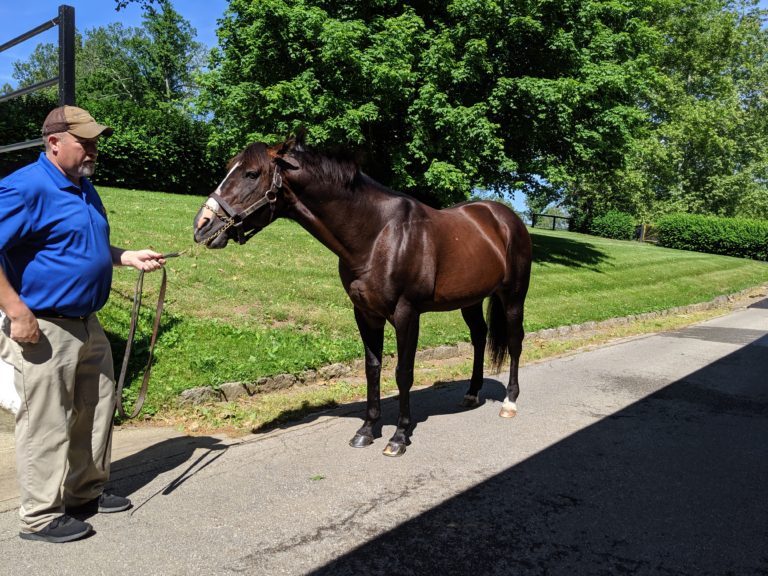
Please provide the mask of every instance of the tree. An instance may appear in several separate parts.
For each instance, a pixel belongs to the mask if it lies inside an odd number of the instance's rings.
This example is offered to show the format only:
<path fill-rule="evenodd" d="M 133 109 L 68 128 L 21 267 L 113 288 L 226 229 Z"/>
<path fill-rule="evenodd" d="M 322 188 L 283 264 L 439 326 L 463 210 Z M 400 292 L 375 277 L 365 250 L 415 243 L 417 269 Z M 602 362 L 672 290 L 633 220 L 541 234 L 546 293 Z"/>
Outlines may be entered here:
<path fill-rule="evenodd" d="M 443 205 L 466 198 L 473 188 L 513 191 L 521 187 L 533 195 L 563 196 L 565 190 L 620 167 L 633 130 L 644 114 L 633 106 L 638 88 L 643 80 L 641 55 L 648 35 L 643 6 L 596 0 L 523 2 L 472 0 L 403 2 L 232 0 L 219 29 L 220 50 L 215 52 L 210 71 L 203 80 L 202 106 L 213 111 L 217 145 L 232 153 L 253 139 L 278 140 L 301 123 L 307 124 L 311 141 L 320 145 L 336 144 L 362 152 L 366 169 L 378 180 Z"/>
<path fill-rule="evenodd" d="M 638 108 L 647 110 L 647 119 L 628 151 L 624 170 L 616 174 L 608 193 L 583 206 L 600 214 L 610 208 L 628 211 L 648 219 L 662 213 L 678 211 L 726 215 L 768 216 L 768 192 L 766 188 L 768 160 L 766 105 L 768 38 L 761 24 L 766 12 L 757 9 L 757 1 L 729 2 L 709 0 L 692 3 L 682 1 L 670 4 L 672 10 L 654 14 L 653 28 L 657 31 L 656 49 L 648 54 L 653 58 L 653 73 L 638 100 Z"/>
<path fill-rule="evenodd" d="M 230 155 L 252 140 L 279 140 L 300 124 L 307 124 L 312 142 L 357 150 L 371 175 L 385 183 L 443 205 L 461 199 L 473 188 L 510 193 L 524 189 L 532 210 L 541 211 L 553 203 L 567 210 L 586 227 L 594 216 L 618 209 L 646 220 L 673 210 L 768 217 L 768 117 L 765 112 L 767 35 L 757 0 L 538 0 L 466 0 L 413 2 L 341 0 L 232 0 L 219 31 L 220 49 L 215 51 L 211 71 L 204 76 L 199 110 L 213 115 L 213 147 Z M 157 0 L 133 0 L 147 7 Z M 123 7 L 132 0 L 115 0 Z"/>

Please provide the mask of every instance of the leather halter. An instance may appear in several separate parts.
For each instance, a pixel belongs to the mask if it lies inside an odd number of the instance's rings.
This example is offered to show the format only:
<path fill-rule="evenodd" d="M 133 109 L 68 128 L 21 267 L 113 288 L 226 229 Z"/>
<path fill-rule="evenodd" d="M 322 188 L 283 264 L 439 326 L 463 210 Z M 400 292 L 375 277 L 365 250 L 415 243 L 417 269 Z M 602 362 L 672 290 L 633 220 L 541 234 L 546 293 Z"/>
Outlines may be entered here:
<path fill-rule="evenodd" d="M 269 224 L 273 221 L 279 192 L 283 187 L 283 182 L 280 167 L 275 165 L 271 184 L 262 197 L 239 213 L 223 199 L 219 193 L 221 187 L 231 174 L 234 168 L 214 192 L 209 195 L 203 207 L 213 211 L 219 219 L 224 222 L 224 226 L 203 241 L 207 245 L 220 235 L 232 228 L 236 231 L 237 235 L 235 239 L 239 244 L 243 244 L 261 229 L 253 228 L 245 232 L 244 227 L 245 220 L 265 205 L 269 205 L 270 211 Z M 208 203 L 209 199 L 215 202 L 219 209 L 213 209 Z"/>

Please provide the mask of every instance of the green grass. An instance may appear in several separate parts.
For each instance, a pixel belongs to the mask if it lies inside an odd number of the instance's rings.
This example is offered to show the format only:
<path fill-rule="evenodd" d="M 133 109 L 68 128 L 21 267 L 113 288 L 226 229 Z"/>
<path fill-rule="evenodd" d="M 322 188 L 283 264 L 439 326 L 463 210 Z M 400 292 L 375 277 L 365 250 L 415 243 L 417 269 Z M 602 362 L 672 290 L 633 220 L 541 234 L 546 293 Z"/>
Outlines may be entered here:
<path fill-rule="evenodd" d="M 298 373 L 332 363 L 360 358 L 362 353 L 350 303 L 338 279 L 336 257 L 293 222 L 278 220 L 243 246 L 230 243 L 225 250 L 209 250 L 193 245 L 192 219 L 203 199 L 198 197 L 102 188 L 100 192 L 110 215 L 113 245 L 135 249 L 149 246 L 162 252 L 185 251 L 183 257 L 169 260 L 166 305 L 145 412 L 154 413 L 170 405 L 181 390 L 198 386 L 215 386 L 234 381 L 253 382 L 264 376 L 287 372 Z M 653 245 L 533 229 L 534 263 L 525 321 L 527 331 L 648 312 L 705 301 L 768 282 L 768 265 L 755 261 L 665 249 Z M 111 300 L 99 315 L 113 343 L 118 366 L 125 345 L 136 274 L 134 269 L 115 269 Z M 130 403 L 140 383 L 160 276 L 146 276 L 142 318 L 130 370 L 131 385 L 125 394 Z M 458 312 L 424 315 L 418 347 L 425 348 L 468 340 L 468 332 Z M 394 336 L 389 328 L 384 351 L 394 353 Z"/>

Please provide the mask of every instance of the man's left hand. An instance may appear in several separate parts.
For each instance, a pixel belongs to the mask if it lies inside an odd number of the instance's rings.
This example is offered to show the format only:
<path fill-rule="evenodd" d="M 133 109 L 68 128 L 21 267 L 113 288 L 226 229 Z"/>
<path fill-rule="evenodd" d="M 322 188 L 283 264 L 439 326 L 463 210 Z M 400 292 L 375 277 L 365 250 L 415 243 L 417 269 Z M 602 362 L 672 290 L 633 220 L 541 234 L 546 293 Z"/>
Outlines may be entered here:
<path fill-rule="evenodd" d="M 148 249 L 135 251 L 131 250 L 125 250 L 120 256 L 121 264 L 134 267 L 138 270 L 142 270 L 146 272 L 150 272 L 158 270 L 163 267 L 166 262 L 161 253 Z"/>

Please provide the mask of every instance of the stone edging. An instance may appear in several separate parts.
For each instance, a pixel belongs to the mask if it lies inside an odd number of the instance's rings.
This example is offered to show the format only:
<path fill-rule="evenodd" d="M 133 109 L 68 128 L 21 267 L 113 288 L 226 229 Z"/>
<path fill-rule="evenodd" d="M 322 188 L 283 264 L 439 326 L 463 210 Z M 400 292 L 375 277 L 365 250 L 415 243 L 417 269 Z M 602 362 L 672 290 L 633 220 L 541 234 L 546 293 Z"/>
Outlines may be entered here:
<path fill-rule="evenodd" d="M 208 402 L 231 401 L 244 396 L 253 396 L 260 393 L 289 388 L 296 385 L 310 384 L 315 382 L 337 379 L 363 369 L 364 365 L 362 358 L 349 363 L 339 363 L 326 366 L 318 370 L 308 370 L 298 375 L 284 374 L 261 378 L 254 383 L 232 382 L 223 384 L 216 389 L 204 386 L 185 390 L 179 396 L 179 405 L 194 405 Z M 734 294 L 720 296 L 708 302 L 676 307 L 665 310 L 621 317 L 600 321 L 590 321 L 582 324 L 561 326 L 527 333 L 526 338 L 547 340 L 587 331 L 609 328 L 662 317 L 701 311 L 722 307 L 749 298 L 755 298 L 754 292 L 768 290 L 767 285 L 750 288 Z M 417 352 L 416 361 L 440 360 L 454 358 L 471 353 L 472 349 L 471 344 L 464 342 L 453 345 L 446 345 Z M 384 359 L 385 368 L 395 360 L 391 355 Z"/>

